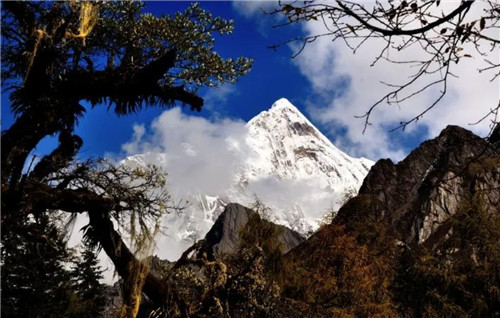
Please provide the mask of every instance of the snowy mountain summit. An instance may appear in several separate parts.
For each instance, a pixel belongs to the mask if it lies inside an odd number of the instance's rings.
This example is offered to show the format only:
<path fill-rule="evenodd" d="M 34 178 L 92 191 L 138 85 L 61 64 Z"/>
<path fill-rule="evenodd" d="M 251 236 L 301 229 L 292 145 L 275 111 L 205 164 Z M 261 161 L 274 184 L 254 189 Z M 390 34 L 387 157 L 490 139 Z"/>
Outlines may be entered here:
<path fill-rule="evenodd" d="M 333 192 L 343 192 L 348 189 L 358 189 L 371 166 L 373 162 L 364 158 L 359 159 L 350 157 L 338 149 L 292 104 L 287 99 L 283 98 L 275 102 L 268 111 L 264 111 L 249 121 L 247 125 L 249 132 L 248 143 L 255 152 L 249 159 L 246 173 L 250 179 L 258 179 L 264 176 L 272 176 L 280 179 L 295 180 L 300 180 L 313 178 L 321 183 L 322 187 Z"/>
<path fill-rule="evenodd" d="M 287 99 L 283 98 L 275 102 L 270 109 L 260 113 L 246 124 L 244 136 L 226 138 L 227 148 L 237 162 L 230 165 L 234 172 L 233 180 L 224 191 L 202 193 L 193 187 L 192 193 L 183 193 L 181 198 L 192 203 L 182 214 L 168 214 L 164 221 L 168 234 L 157 242 L 160 250 L 156 253 L 161 258 L 176 260 L 182 252 L 196 241 L 204 237 L 229 202 L 236 202 L 250 207 L 257 200 L 269 208 L 266 216 L 273 222 L 287 227 L 307 236 L 318 228 L 327 211 L 339 208 L 339 202 L 346 192 L 359 189 L 373 162 L 364 158 L 352 158 L 337 148 L 293 105 Z M 134 165 L 150 163 L 162 166 L 167 172 L 176 170 L 173 158 L 185 155 L 185 161 L 189 160 L 195 166 L 197 156 L 218 156 L 216 152 L 203 153 L 187 139 L 180 151 L 174 154 L 166 152 L 138 154 L 127 158 L 123 162 Z M 221 189 L 217 178 L 209 181 L 213 184 L 213 189 Z M 175 193 L 175 184 L 171 184 L 172 193 Z M 190 150 L 184 154 L 182 149 Z M 193 180 L 193 186 L 199 181 Z"/>

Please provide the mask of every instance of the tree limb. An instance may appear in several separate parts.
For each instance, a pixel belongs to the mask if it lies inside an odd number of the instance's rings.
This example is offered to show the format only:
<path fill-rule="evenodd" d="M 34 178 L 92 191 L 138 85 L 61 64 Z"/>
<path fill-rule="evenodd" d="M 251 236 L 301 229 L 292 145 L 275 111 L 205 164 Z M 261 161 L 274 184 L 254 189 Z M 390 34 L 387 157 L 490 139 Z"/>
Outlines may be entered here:
<path fill-rule="evenodd" d="M 99 242 L 106 253 L 113 262 L 118 273 L 126 282 L 130 280 L 135 271 L 139 270 L 145 266 L 136 258 L 123 241 L 119 233 L 114 228 L 113 224 L 105 212 L 99 212 L 99 210 L 93 210 L 89 212 L 89 223 L 92 228 L 92 233 Z M 170 296 L 174 299 L 175 303 L 183 307 L 183 302 L 173 293 L 169 291 L 166 281 L 159 278 L 148 272 L 144 280 L 143 291 L 156 305 L 160 306 L 166 303 Z M 181 310 L 181 314 L 185 317 L 185 310 Z M 123 293 L 126 295 L 130 293 Z"/>
<path fill-rule="evenodd" d="M 2 9 L 11 12 L 13 16 L 18 22 L 26 36 L 30 36 L 33 31 L 35 27 L 35 15 L 33 11 L 29 10 L 28 6 L 28 2 L 14 1 L 6 1 L 2 3 Z"/>
<path fill-rule="evenodd" d="M 67 166 L 71 161 L 81 147 L 83 143 L 82 139 L 76 135 L 72 135 L 67 131 L 61 131 L 60 133 L 59 140 L 60 144 L 51 154 L 44 157 L 41 160 L 35 167 L 29 177 L 30 177 L 40 180 L 48 176 L 49 174 L 54 173 Z"/>
<path fill-rule="evenodd" d="M 475 0 L 471 0 L 465 1 L 458 7 L 449 14 L 439 19 L 420 28 L 407 30 L 397 29 L 398 28 L 390 29 L 384 29 L 370 24 L 354 12 L 339 0 L 337 0 L 337 4 L 343 9 L 345 13 L 355 19 L 368 29 L 382 34 L 386 36 L 411 35 L 415 35 L 424 33 L 430 30 L 435 27 L 440 25 L 445 22 L 449 21 L 462 12 L 469 9 Z"/>
<path fill-rule="evenodd" d="M 116 202 L 114 199 L 101 196 L 92 191 L 85 189 L 61 189 L 53 188 L 47 184 L 36 182 L 28 182 L 24 189 L 24 196 L 26 202 L 30 202 L 31 207 L 31 211 L 60 210 L 67 212 L 76 213 L 86 212 L 92 210 L 100 210 L 111 211 L 116 208 Z"/>
<path fill-rule="evenodd" d="M 134 111 L 141 107 L 143 102 L 150 104 L 156 104 L 171 105 L 176 100 L 191 105 L 191 108 L 199 111 L 203 105 L 203 99 L 193 93 L 187 91 L 182 87 L 172 87 L 161 84 L 160 81 L 165 73 L 174 66 L 176 55 L 175 51 L 171 50 L 162 56 L 141 69 L 132 74 L 119 70 L 121 69 L 90 72 L 85 72 L 81 71 L 73 72 L 64 77 L 60 83 L 58 91 L 65 96 L 69 98 L 73 97 L 79 100 L 83 99 L 88 100 L 93 104 L 97 104 L 106 100 L 115 104 L 115 112 L 118 114 L 126 114 Z"/>

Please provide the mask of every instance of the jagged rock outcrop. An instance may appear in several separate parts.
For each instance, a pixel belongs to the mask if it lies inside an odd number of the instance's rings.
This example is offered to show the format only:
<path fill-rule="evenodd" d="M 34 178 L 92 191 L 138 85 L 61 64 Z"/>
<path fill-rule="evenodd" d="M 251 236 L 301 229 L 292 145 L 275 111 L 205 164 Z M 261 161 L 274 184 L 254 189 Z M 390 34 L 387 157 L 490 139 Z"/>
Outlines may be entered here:
<path fill-rule="evenodd" d="M 279 317 L 288 317 L 291 310 L 296 317 L 324 317 L 341 316 L 364 317 L 397 317 L 448 316 L 495 317 L 500 314 L 499 280 L 500 254 L 500 150 L 495 139 L 483 139 L 460 127 L 449 126 L 435 139 L 424 142 L 405 159 L 396 164 L 387 159 L 380 160 L 374 165 L 365 179 L 358 195 L 351 199 L 341 208 L 331 224 L 326 225 L 284 257 L 285 265 L 280 277 L 282 293 Z"/>
<path fill-rule="evenodd" d="M 202 246 L 198 254 L 207 253 L 208 258 L 219 258 L 225 255 L 236 253 L 240 247 L 240 235 L 241 231 L 247 224 L 251 217 L 261 218 L 256 212 L 237 203 L 229 203 L 226 207 L 223 213 L 219 216 L 211 230 L 207 233 Z M 282 250 L 284 254 L 305 240 L 300 234 L 281 225 L 274 225 L 278 230 L 278 240 L 282 245 Z M 264 222 L 271 223 L 265 220 L 262 220 Z"/>
<path fill-rule="evenodd" d="M 283 254 L 305 240 L 301 235 L 285 227 L 262 219 L 258 213 L 239 204 L 230 203 L 226 207 L 204 239 L 200 241 L 184 252 L 180 259 L 174 263 L 162 260 L 155 256 L 147 259 L 152 274 L 167 282 L 173 294 L 178 296 L 177 301 L 169 308 L 162 309 L 166 315 L 192 317 L 252 317 L 269 316 L 277 295 L 277 288 L 266 272 L 271 263 L 277 261 L 271 258 Z M 145 297 L 141 305 L 140 314 L 150 312 L 158 308 Z"/>
<path fill-rule="evenodd" d="M 388 223 L 389 230 L 407 244 L 421 244 L 432 236 L 434 241 L 438 238 L 434 235 L 450 216 L 457 212 L 462 201 L 479 192 L 487 202 L 486 206 L 491 213 L 500 211 L 500 156 L 498 148 L 494 147 L 489 141 L 479 137 L 467 130 L 456 126 L 448 126 L 437 138 L 424 142 L 402 161 L 396 164 L 388 159 L 379 160 L 372 168 L 363 183 L 357 199 L 364 197 L 370 201 L 370 209 L 362 213 L 371 213 Z M 345 208 L 339 211 L 339 220 L 352 218 Z M 441 228 L 439 232 L 444 236 L 446 232 Z"/>

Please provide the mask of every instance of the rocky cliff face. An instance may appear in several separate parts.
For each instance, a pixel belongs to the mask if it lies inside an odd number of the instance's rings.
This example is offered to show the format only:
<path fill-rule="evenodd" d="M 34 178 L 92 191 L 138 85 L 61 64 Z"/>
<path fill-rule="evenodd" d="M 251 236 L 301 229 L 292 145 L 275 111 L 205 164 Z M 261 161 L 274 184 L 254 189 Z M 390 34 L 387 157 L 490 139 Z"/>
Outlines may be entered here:
<path fill-rule="evenodd" d="M 173 298 L 178 296 L 177 301 L 171 303 L 169 307 L 160 309 L 143 294 L 138 317 L 150 317 L 149 313 L 156 310 L 156 314 L 161 313 L 169 317 L 268 317 L 277 295 L 275 286 L 264 269 L 275 262 L 269 258 L 274 257 L 280 259 L 282 255 L 306 240 L 300 234 L 287 228 L 262 219 L 258 213 L 239 204 L 230 203 L 226 207 L 204 239 L 199 241 L 186 251 L 178 261 L 174 263 L 153 256 L 144 261 L 149 264 L 151 273 L 168 282 Z M 106 312 L 111 312 L 121 305 L 120 299 L 116 300 L 119 295 L 119 282 L 110 291 L 108 298 L 109 307 Z"/>
<path fill-rule="evenodd" d="M 299 233 L 280 225 L 273 224 L 265 220 L 261 220 L 260 216 L 254 211 L 239 204 L 232 203 L 227 205 L 224 211 L 219 217 L 212 228 L 205 237 L 203 246 L 198 254 L 207 253 L 210 258 L 220 258 L 223 256 L 236 253 L 239 251 L 241 243 L 240 235 L 251 218 L 257 218 L 268 225 L 276 228 L 277 240 L 282 244 L 281 249 L 284 254 L 305 240 Z M 248 231 L 256 230 L 249 227 Z"/>
<path fill-rule="evenodd" d="M 283 317 L 290 317 L 290 310 L 295 316 L 326 317 L 334 316 L 433 317 L 496 317 L 500 315 L 500 275 L 500 151 L 497 133 L 487 141 L 460 127 L 449 126 L 436 138 L 423 143 L 404 160 L 396 164 L 389 160 L 379 160 L 369 172 L 357 196 L 351 199 L 341 208 L 331 224 L 324 227 L 286 255 L 282 281 Z"/>
<path fill-rule="evenodd" d="M 360 197 L 367 196 L 371 198 L 373 208 L 369 213 L 376 214 L 388 221 L 391 231 L 395 232 L 401 240 L 408 244 L 421 244 L 432 236 L 437 240 L 436 234 L 440 228 L 442 235 L 446 234 L 442 227 L 447 219 L 458 211 L 461 202 L 477 193 L 484 197 L 487 208 L 491 213 L 500 211 L 500 167 L 498 150 L 492 143 L 477 136 L 465 129 L 455 126 L 448 126 L 437 138 L 424 142 L 405 159 L 396 165 L 388 159 L 378 161 L 369 172 L 359 192 Z M 339 214 L 341 218 L 350 218 L 341 210 Z"/>

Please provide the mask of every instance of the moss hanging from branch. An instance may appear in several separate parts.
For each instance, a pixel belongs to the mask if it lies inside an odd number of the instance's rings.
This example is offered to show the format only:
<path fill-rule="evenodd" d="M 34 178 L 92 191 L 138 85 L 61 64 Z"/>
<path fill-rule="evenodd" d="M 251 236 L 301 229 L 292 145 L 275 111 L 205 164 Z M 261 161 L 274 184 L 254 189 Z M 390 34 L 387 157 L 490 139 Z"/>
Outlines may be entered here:
<path fill-rule="evenodd" d="M 80 38 L 82 42 L 82 46 L 85 46 L 85 41 L 86 37 L 90 34 L 97 22 L 99 17 L 99 13 L 100 9 L 98 5 L 91 2 L 85 2 L 81 2 L 80 7 L 79 25 L 78 30 L 78 35 L 68 31 L 66 35 L 68 37 L 76 38 Z"/>
<path fill-rule="evenodd" d="M 32 52 L 25 52 L 25 53 L 28 57 L 27 69 L 26 74 L 24 78 L 24 83 L 26 83 L 26 81 L 30 73 L 30 71 L 33 65 L 34 60 L 37 55 L 38 49 L 44 37 L 48 36 L 48 35 L 44 29 L 38 29 L 34 31 L 36 39 Z"/>

